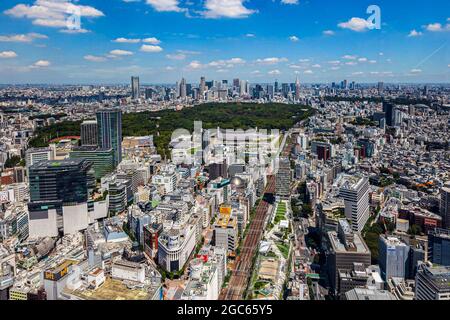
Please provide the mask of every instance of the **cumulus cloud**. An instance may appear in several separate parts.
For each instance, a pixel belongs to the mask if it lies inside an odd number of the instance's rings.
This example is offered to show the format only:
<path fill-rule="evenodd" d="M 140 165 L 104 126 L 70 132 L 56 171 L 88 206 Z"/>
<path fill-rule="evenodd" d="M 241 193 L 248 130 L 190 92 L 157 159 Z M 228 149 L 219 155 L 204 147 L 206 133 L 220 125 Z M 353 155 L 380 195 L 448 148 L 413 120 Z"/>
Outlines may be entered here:
<path fill-rule="evenodd" d="M 112 41 L 112 42 L 121 43 L 138 43 L 142 40 L 140 39 L 132 39 L 120 37 L 121 38 L 117 38 L 113 40 Z"/>
<path fill-rule="evenodd" d="M 371 23 L 364 19 L 356 17 L 352 18 L 346 22 L 339 23 L 338 26 L 339 27 L 343 29 L 349 29 L 353 31 L 360 32 L 366 31 L 371 25 Z"/>
<path fill-rule="evenodd" d="M 313 71 L 311 70 L 306 70 L 302 73 L 307 74 L 313 74 Z"/>
<path fill-rule="evenodd" d="M 57 28 L 77 29 L 73 27 L 72 15 L 76 14 L 82 17 L 95 18 L 104 16 L 103 12 L 91 6 L 81 5 L 72 3 L 72 0 L 35 0 L 32 5 L 24 4 L 18 4 L 12 8 L 5 11 L 4 13 L 15 18 L 23 18 L 30 19 L 34 25 Z"/>
<path fill-rule="evenodd" d="M 31 42 L 35 40 L 36 39 L 45 39 L 49 38 L 45 35 L 37 33 L 29 33 L 25 34 L 20 34 L 6 35 L 0 36 L 0 42 Z"/>
<path fill-rule="evenodd" d="M 117 56 L 126 56 L 133 55 L 133 52 L 124 50 L 116 49 L 110 51 L 110 55 Z"/>
<path fill-rule="evenodd" d="M 51 65 L 50 61 L 46 60 L 39 60 L 37 61 L 29 67 L 36 68 L 42 68 L 49 67 Z"/>
<path fill-rule="evenodd" d="M 450 31 L 450 24 L 448 24 L 445 26 L 444 26 L 440 23 L 432 23 L 427 25 L 426 24 L 425 28 L 427 31 L 434 32 Z"/>
<path fill-rule="evenodd" d="M 411 69 L 410 72 L 414 74 L 420 73 L 423 71 L 420 69 L 414 68 L 416 69 Z"/>
<path fill-rule="evenodd" d="M 206 10 L 201 13 L 205 18 L 223 18 L 221 17 L 228 18 L 245 18 L 256 12 L 253 10 L 249 9 L 244 6 L 244 0 L 206 0 L 205 5 Z"/>
<path fill-rule="evenodd" d="M 143 39 L 142 40 L 143 43 L 147 43 L 151 44 L 156 45 L 160 44 L 161 42 L 160 40 L 154 37 L 152 37 Z"/>
<path fill-rule="evenodd" d="M 331 30 L 327 30 L 323 31 L 323 34 L 329 36 L 331 36 L 335 34 L 335 32 Z"/>
<path fill-rule="evenodd" d="M 270 75 L 279 75 L 281 74 L 280 70 L 276 69 L 274 70 L 272 70 L 267 73 Z"/>
<path fill-rule="evenodd" d="M 290 36 L 289 39 L 290 41 L 294 42 L 298 42 L 300 40 L 297 36 L 293 35 L 294 36 Z"/>
<path fill-rule="evenodd" d="M 152 45 L 142 45 L 140 49 L 140 51 L 144 52 L 153 53 L 157 53 L 163 51 L 163 50 L 160 46 Z"/>
<path fill-rule="evenodd" d="M 357 59 L 357 56 L 353 55 L 345 55 L 341 58 L 344 59 L 349 60 L 353 60 Z"/>
<path fill-rule="evenodd" d="M 260 64 L 269 65 L 277 64 L 283 62 L 287 62 L 288 60 L 287 58 L 269 57 L 270 58 L 258 59 L 257 58 L 256 63 Z"/>
<path fill-rule="evenodd" d="M 146 3 L 152 6 L 156 11 L 163 12 L 181 12 L 186 10 L 181 8 L 179 6 L 179 1 L 177 0 L 146 0 Z"/>
<path fill-rule="evenodd" d="M 295 5 L 299 4 L 299 0 L 281 0 L 281 2 L 282 4 Z"/>
<path fill-rule="evenodd" d="M 169 59 L 174 60 L 182 60 L 186 59 L 186 55 L 184 54 L 178 53 L 176 54 L 168 54 L 165 56 Z"/>
<path fill-rule="evenodd" d="M 102 62 L 107 60 L 107 58 L 103 56 L 87 55 L 85 55 L 84 58 L 85 60 L 93 62 Z"/>
<path fill-rule="evenodd" d="M 0 51 L 0 58 L 6 59 L 9 58 L 13 58 L 17 57 L 17 56 L 16 52 L 12 51 Z"/>
<path fill-rule="evenodd" d="M 413 31 L 412 29 L 408 35 L 408 37 L 417 37 L 422 35 L 422 32 L 419 31 L 419 32 L 414 29 Z"/>

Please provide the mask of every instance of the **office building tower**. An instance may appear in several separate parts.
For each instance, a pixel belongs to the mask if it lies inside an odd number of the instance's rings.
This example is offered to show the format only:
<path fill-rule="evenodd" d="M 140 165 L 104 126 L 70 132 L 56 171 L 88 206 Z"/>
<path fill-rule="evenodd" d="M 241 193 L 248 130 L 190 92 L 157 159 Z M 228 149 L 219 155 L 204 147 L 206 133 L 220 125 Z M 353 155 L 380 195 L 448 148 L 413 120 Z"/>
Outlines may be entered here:
<path fill-rule="evenodd" d="M 97 121 L 93 120 L 86 120 L 88 121 L 83 121 L 80 128 L 81 130 L 81 145 L 84 146 L 96 146 L 97 144 Z"/>
<path fill-rule="evenodd" d="M 290 162 L 289 158 L 280 157 L 279 162 L 279 166 L 278 171 L 276 177 L 276 195 L 279 197 L 283 199 L 288 199 L 290 194 L 291 174 Z"/>
<path fill-rule="evenodd" d="M 93 218 L 88 211 L 88 194 L 91 182 L 91 165 L 86 159 L 75 159 L 77 160 L 47 161 L 42 161 L 30 167 L 29 172 L 29 178 L 30 200 L 28 204 L 29 216 L 29 230 L 30 238 L 41 237 L 56 237 L 61 230 L 64 234 L 77 232 L 86 228 L 89 223 L 93 222 Z"/>
<path fill-rule="evenodd" d="M 410 247 L 406 243 L 402 242 L 399 238 L 395 237 L 388 237 L 384 235 L 380 235 L 379 242 L 379 263 L 382 277 L 386 281 L 394 277 L 401 278 L 405 279 L 408 274 L 409 260 L 409 253 Z"/>
<path fill-rule="evenodd" d="M 440 215 L 442 218 L 445 228 L 450 229 L 450 182 L 448 182 L 441 188 L 440 193 Z"/>
<path fill-rule="evenodd" d="M 327 257 L 328 271 L 331 289 L 336 293 L 338 289 L 339 272 L 349 272 L 353 270 L 355 263 L 359 263 L 363 268 L 369 267 L 371 263 L 371 254 L 369 249 L 360 234 L 353 232 L 350 225 L 346 219 L 339 219 L 338 224 L 338 231 L 330 231 L 327 233 L 330 246 Z"/>
<path fill-rule="evenodd" d="M 180 83 L 179 93 L 179 97 L 182 99 L 186 99 L 187 93 L 186 81 L 183 77 Z"/>
<path fill-rule="evenodd" d="M 139 77 L 137 77 L 133 76 L 132 78 L 131 76 L 131 89 L 132 99 L 134 100 L 139 99 L 140 95 L 140 88 Z"/>
<path fill-rule="evenodd" d="M 428 260 L 432 262 L 433 264 L 437 264 L 445 266 L 450 266 L 450 230 L 446 229 L 436 228 L 428 233 Z"/>
<path fill-rule="evenodd" d="M 361 232 L 365 225 L 369 217 L 370 212 L 369 209 L 369 181 L 367 177 L 359 176 L 343 175 L 337 179 L 339 179 L 340 189 L 339 195 L 344 199 L 345 209 L 345 216 L 351 223 L 353 231 L 357 232 Z"/>
<path fill-rule="evenodd" d="M 279 92 L 279 84 L 277 80 L 276 79 L 274 86 L 274 92 L 277 93 Z"/>
<path fill-rule="evenodd" d="M 300 82 L 298 77 L 296 78 L 295 87 L 295 100 L 298 101 L 300 100 Z"/>
<path fill-rule="evenodd" d="M 52 143 L 49 147 L 45 148 L 29 148 L 26 152 L 25 156 L 26 162 L 26 167 L 28 168 L 33 165 L 41 161 L 50 160 L 54 160 L 56 156 L 56 145 Z"/>
<path fill-rule="evenodd" d="M 205 93 L 206 89 L 206 86 L 205 77 L 201 77 L 200 81 L 199 90 L 199 96 L 200 100 L 203 100 L 204 98 Z"/>
<path fill-rule="evenodd" d="M 378 90 L 378 94 L 381 95 L 383 93 L 384 89 L 384 83 L 382 82 L 378 82 L 378 87 L 377 85 Z"/>
<path fill-rule="evenodd" d="M 241 80 L 240 83 L 239 91 L 239 95 L 242 96 L 246 95 L 248 92 L 246 91 L 247 87 L 247 81 L 243 80 Z"/>
<path fill-rule="evenodd" d="M 114 149 L 114 165 L 117 166 L 122 160 L 122 113 L 120 109 L 103 109 L 96 112 L 97 120 L 97 132 L 98 146 L 102 149 Z"/>
<path fill-rule="evenodd" d="M 416 276 L 415 299 L 418 300 L 450 300 L 450 267 L 438 266 L 439 265 L 433 266 L 430 264 L 424 263 L 419 266 L 418 271 Z"/>
<path fill-rule="evenodd" d="M 393 126 L 394 117 L 394 113 L 395 105 L 389 102 L 384 101 L 383 104 L 383 112 L 385 113 L 386 123 L 387 126 Z"/>
<path fill-rule="evenodd" d="M 236 89 L 240 87 L 240 79 L 236 78 L 237 79 L 233 79 L 233 87 Z"/>
<path fill-rule="evenodd" d="M 112 148 L 106 149 L 102 149 L 95 146 L 83 146 L 79 147 L 74 147 L 70 153 L 69 156 L 70 159 L 85 159 L 92 163 L 92 170 L 93 168 L 95 178 L 99 179 L 109 173 L 113 172 L 115 167 L 114 162 L 114 151 Z"/>

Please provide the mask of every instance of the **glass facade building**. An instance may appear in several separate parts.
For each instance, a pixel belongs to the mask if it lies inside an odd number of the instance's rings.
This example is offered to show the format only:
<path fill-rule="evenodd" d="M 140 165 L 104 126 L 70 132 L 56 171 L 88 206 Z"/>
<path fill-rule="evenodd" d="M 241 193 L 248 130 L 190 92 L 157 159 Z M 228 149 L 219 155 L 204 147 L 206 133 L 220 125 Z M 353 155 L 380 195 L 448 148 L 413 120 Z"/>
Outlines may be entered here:
<path fill-rule="evenodd" d="M 97 117 L 97 134 L 98 144 L 99 148 L 104 149 L 108 149 L 112 148 L 114 152 L 114 165 L 115 167 L 121 162 L 122 158 L 122 114 L 120 109 L 117 108 L 113 109 L 103 109 L 98 111 L 96 115 Z"/>

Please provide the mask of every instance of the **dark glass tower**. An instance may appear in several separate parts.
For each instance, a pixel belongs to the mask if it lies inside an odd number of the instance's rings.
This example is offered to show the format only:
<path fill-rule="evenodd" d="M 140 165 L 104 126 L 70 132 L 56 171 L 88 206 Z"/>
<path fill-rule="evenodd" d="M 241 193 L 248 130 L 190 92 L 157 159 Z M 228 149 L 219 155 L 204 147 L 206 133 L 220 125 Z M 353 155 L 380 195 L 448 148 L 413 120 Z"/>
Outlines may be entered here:
<path fill-rule="evenodd" d="M 108 149 L 112 148 L 114 151 L 114 163 L 115 167 L 121 162 L 122 158 L 122 114 L 120 109 L 117 108 L 113 109 L 103 109 L 98 111 L 96 115 L 97 117 L 97 128 L 98 132 L 97 136 L 98 140 L 98 146 L 103 149 Z"/>
<path fill-rule="evenodd" d="M 91 166 L 89 161 L 82 159 L 76 159 L 72 160 L 65 160 L 59 161 L 55 160 L 47 161 L 42 161 L 30 167 L 29 172 L 30 202 L 44 202 L 59 201 L 65 204 L 77 204 L 87 202 L 88 198 L 88 172 Z"/>

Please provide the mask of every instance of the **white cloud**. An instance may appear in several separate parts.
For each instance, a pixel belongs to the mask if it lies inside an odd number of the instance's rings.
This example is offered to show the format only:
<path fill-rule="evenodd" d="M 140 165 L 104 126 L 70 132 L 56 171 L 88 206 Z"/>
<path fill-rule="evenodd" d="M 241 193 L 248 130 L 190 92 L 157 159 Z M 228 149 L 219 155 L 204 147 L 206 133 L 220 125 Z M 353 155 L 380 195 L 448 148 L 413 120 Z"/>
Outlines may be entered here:
<path fill-rule="evenodd" d="M 356 76 L 364 74 L 363 72 L 359 71 L 357 72 L 353 72 L 352 75 Z"/>
<path fill-rule="evenodd" d="M 425 26 L 426 30 L 430 31 L 431 32 L 439 32 L 444 30 L 443 27 L 441 23 L 432 23 Z"/>
<path fill-rule="evenodd" d="M 142 42 L 145 43 L 149 43 L 155 45 L 157 45 L 161 43 L 162 42 L 158 39 L 154 37 L 152 37 L 148 38 L 142 39 Z"/>
<path fill-rule="evenodd" d="M 369 63 L 371 64 L 375 64 L 378 62 L 375 60 L 369 60 Z"/>
<path fill-rule="evenodd" d="M 245 37 L 252 38 L 256 37 L 256 35 L 251 33 L 247 33 L 245 36 Z"/>
<path fill-rule="evenodd" d="M 331 60 L 333 61 L 328 61 L 328 63 L 333 65 L 337 65 L 341 64 L 341 61 L 337 60 Z"/>
<path fill-rule="evenodd" d="M 290 36 L 289 39 L 290 41 L 294 42 L 298 42 L 300 40 L 297 36 L 293 35 L 294 36 Z"/>
<path fill-rule="evenodd" d="M 85 60 L 93 62 L 101 62 L 106 61 L 107 58 L 102 56 L 86 55 L 84 57 Z"/>
<path fill-rule="evenodd" d="M 150 45 L 142 45 L 140 49 L 140 51 L 144 52 L 153 53 L 157 53 L 163 51 L 163 50 L 160 46 Z"/>
<path fill-rule="evenodd" d="M 306 70 L 305 69 L 304 74 L 313 74 L 313 71 L 311 70 Z"/>
<path fill-rule="evenodd" d="M 346 62 L 345 64 L 350 66 L 354 66 L 358 64 L 359 63 L 352 61 L 348 61 L 350 62 Z"/>
<path fill-rule="evenodd" d="M 45 39 L 49 38 L 45 35 L 37 33 L 30 33 L 26 34 L 17 34 L 2 36 L 0 36 L 0 42 L 31 42 L 35 40 L 36 39 Z"/>
<path fill-rule="evenodd" d="M 276 69 L 274 70 L 272 70 L 267 73 L 270 75 L 279 75 L 281 74 L 280 70 Z"/>
<path fill-rule="evenodd" d="M 16 52 L 12 51 L 0 51 L 0 58 L 13 58 L 17 57 L 17 56 Z"/>
<path fill-rule="evenodd" d="M 422 35 L 422 32 L 419 31 L 419 32 L 414 29 L 413 31 L 412 29 L 408 35 L 408 37 L 417 37 Z"/>
<path fill-rule="evenodd" d="M 176 54 L 168 54 L 165 56 L 169 59 L 174 60 L 182 60 L 186 59 L 186 55 L 184 54 L 178 53 Z"/>
<path fill-rule="evenodd" d="M 361 18 L 355 17 L 354 17 L 347 21 L 348 22 L 343 22 L 338 24 L 338 27 L 345 29 L 349 29 L 358 32 L 362 32 L 369 28 L 372 25 L 366 20 Z"/>
<path fill-rule="evenodd" d="M 423 71 L 420 69 L 414 68 L 416 69 L 411 69 L 410 72 L 416 74 L 416 73 L 420 73 Z"/>
<path fill-rule="evenodd" d="M 32 65 L 29 67 L 36 68 L 40 68 L 49 67 L 51 65 L 50 61 L 46 60 L 39 60 L 37 61 Z"/>
<path fill-rule="evenodd" d="M 166 71 L 171 71 L 175 70 L 175 68 L 171 66 L 168 66 L 166 67 L 165 68 Z"/>
<path fill-rule="evenodd" d="M 341 68 L 338 66 L 334 66 L 329 69 L 336 71 L 334 70 L 338 70 Z"/>
<path fill-rule="evenodd" d="M 133 52 L 124 50 L 116 49 L 115 50 L 111 50 L 110 53 L 111 55 L 116 56 L 126 56 L 133 55 Z"/>
<path fill-rule="evenodd" d="M 289 60 L 286 58 L 271 57 L 269 58 L 261 59 L 257 59 L 256 62 L 260 64 L 270 65 L 277 64 L 282 62 L 286 62 Z"/>
<path fill-rule="evenodd" d="M 195 60 L 191 62 L 190 62 L 188 66 L 187 67 L 187 68 L 192 69 L 199 69 L 203 68 L 203 66 L 199 61 Z"/>
<path fill-rule="evenodd" d="M 90 31 L 86 29 L 82 28 L 78 29 L 62 29 L 58 32 L 69 34 L 81 34 L 90 33 Z"/>
<path fill-rule="evenodd" d="M 323 31 L 323 34 L 326 35 L 331 36 L 335 34 L 335 32 L 331 30 L 327 30 Z"/>
<path fill-rule="evenodd" d="M 319 64 L 316 64 L 312 65 L 312 68 L 321 68 L 321 65 Z"/>
<path fill-rule="evenodd" d="M 304 63 L 306 63 L 310 61 L 310 59 L 299 59 L 299 62 Z"/>
<path fill-rule="evenodd" d="M 299 0 L 281 0 L 281 2 L 282 4 L 295 5 L 299 4 Z"/>
<path fill-rule="evenodd" d="M 353 60 L 357 59 L 357 56 L 353 55 L 345 55 L 341 58 L 344 59 L 349 60 Z"/>
<path fill-rule="evenodd" d="M 206 11 L 202 11 L 202 15 L 207 18 L 219 18 L 223 17 L 228 18 L 245 18 L 254 13 L 256 11 L 247 8 L 243 5 L 244 0 L 206 0 L 205 5 Z"/>
<path fill-rule="evenodd" d="M 118 38 L 114 40 L 112 40 L 112 42 L 121 43 L 138 43 L 142 40 L 140 39 L 132 39 L 120 37 L 121 38 Z"/>
<path fill-rule="evenodd" d="M 104 16 L 103 12 L 91 6 L 79 5 L 72 3 L 72 0 L 35 0 L 32 5 L 22 4 L 18 4 L 12 8 L 5 11 L 4 13 L 13 17 L 30 19 L 34 25 L 49 27 L 72 29 L 73 22 L 70 17 L 75 13 L 76 13 L 83 17 L 95 18 Z"/>
<path fill-rule="evenodd" d="M 171 12 L 169 11 L 177 12 L 181 12 L 186 10 L 179 7 L 179 1 L 177 0 L 146 0 L 146 3 L 152 6 L 156 11 L 163 12 Z"/>
<path fill-rule="evenodd" d="M 366 62 L 369 60 L 367 58 L 363 57 L 362 57 L 357 60 L 360 62 Z"/>

